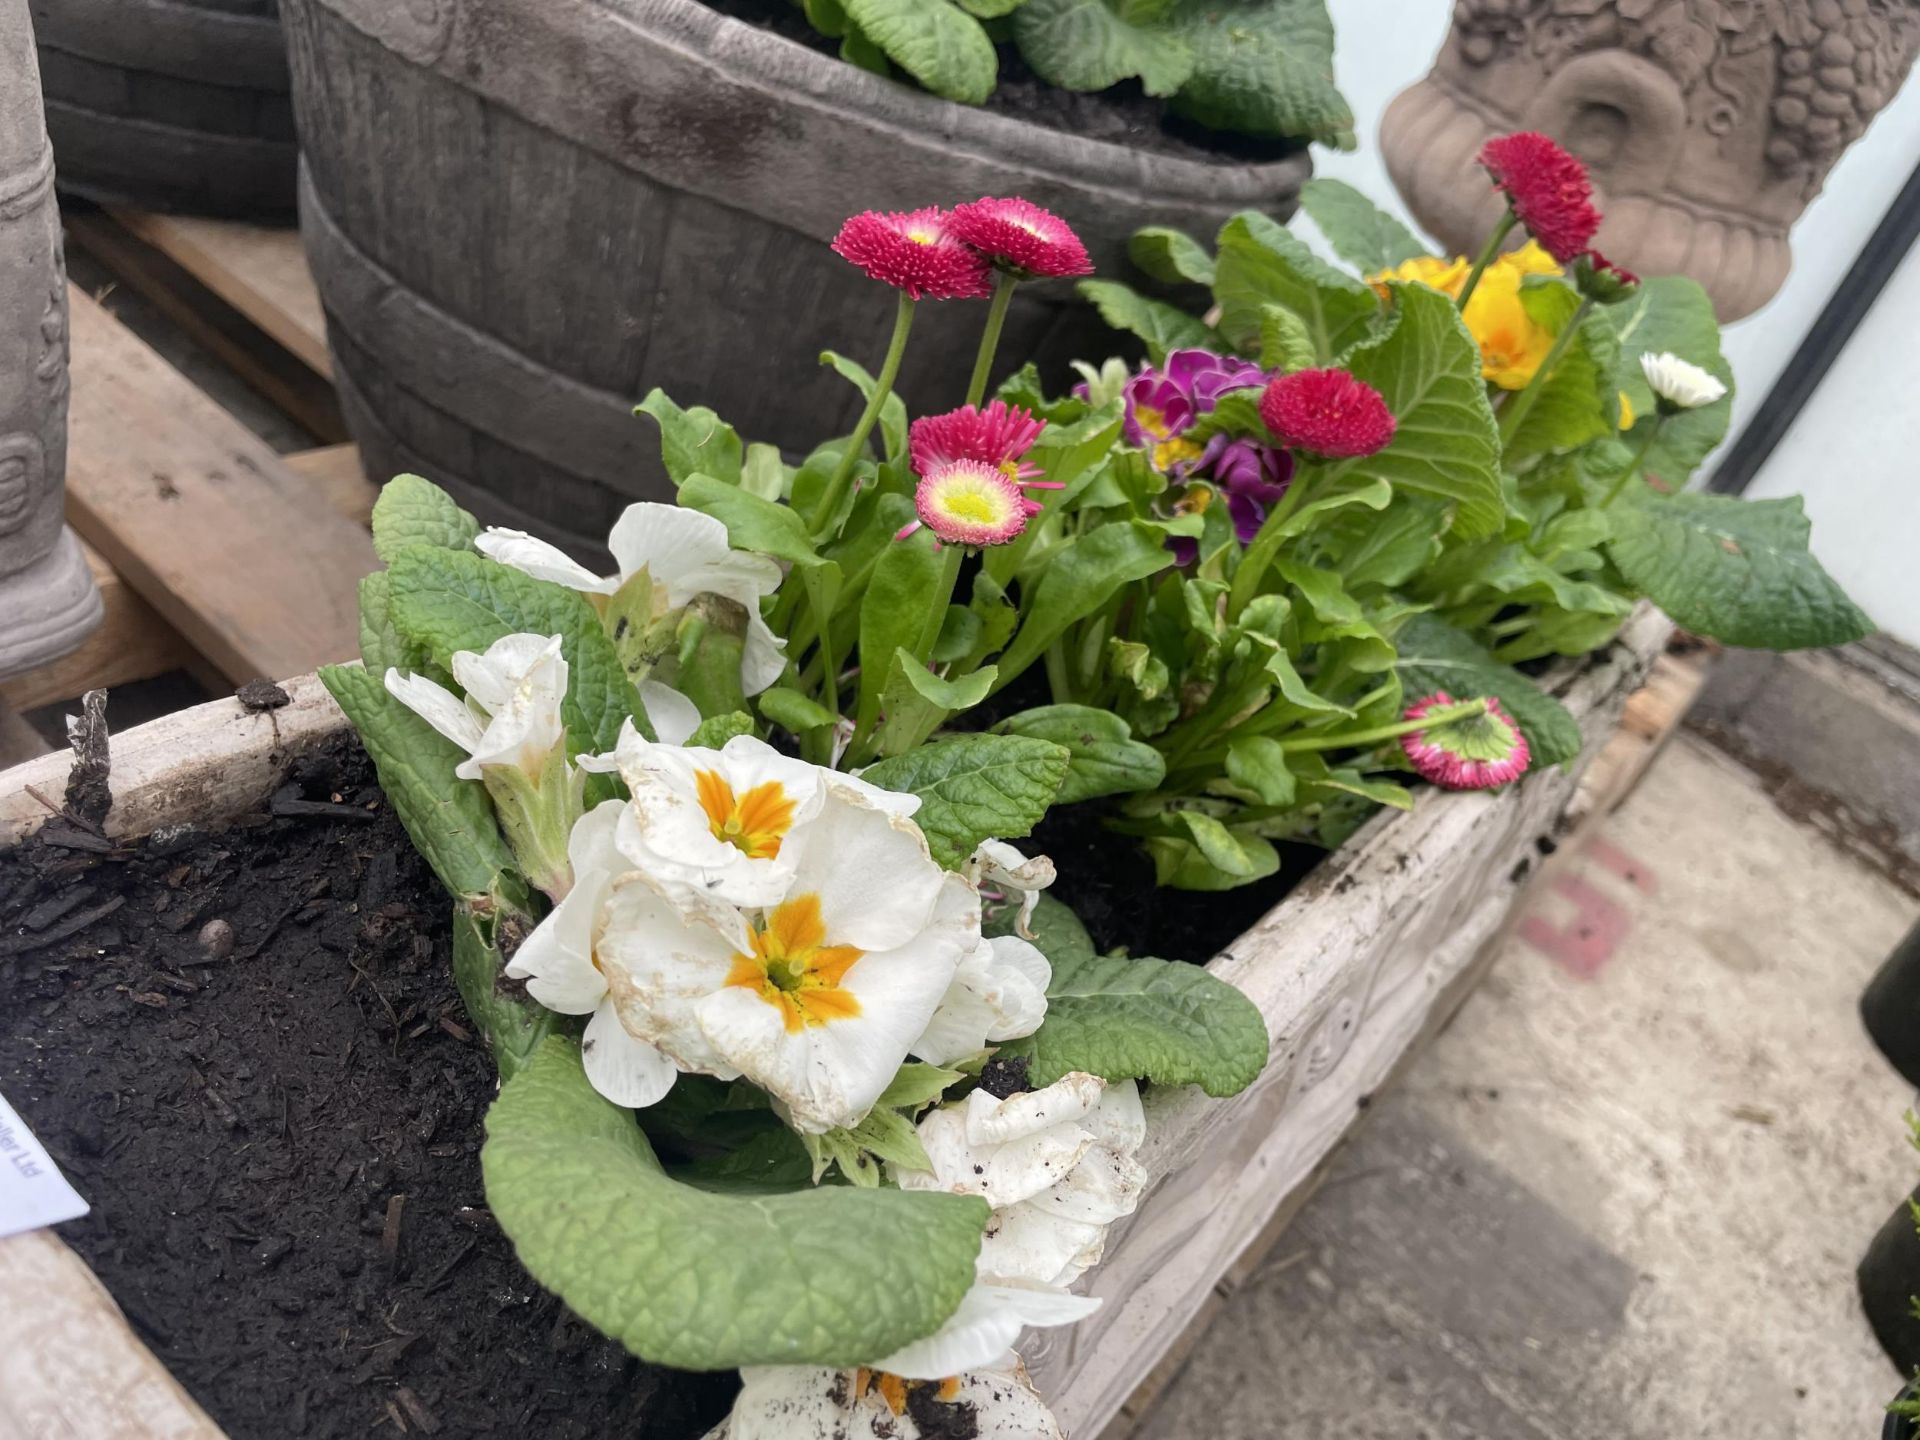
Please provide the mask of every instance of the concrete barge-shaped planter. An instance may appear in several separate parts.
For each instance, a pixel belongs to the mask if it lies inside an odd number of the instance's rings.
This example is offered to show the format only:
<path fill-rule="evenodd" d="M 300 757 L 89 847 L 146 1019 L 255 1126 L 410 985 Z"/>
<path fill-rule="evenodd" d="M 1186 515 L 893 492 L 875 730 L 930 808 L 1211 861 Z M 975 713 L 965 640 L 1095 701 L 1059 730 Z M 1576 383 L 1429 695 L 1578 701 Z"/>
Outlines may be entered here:
<path fill-rule="evenodd" d="M 1149 1090 L 1145 1163 L 1156 1181 L 1137 1214 L 1115 1230 L 1089 1288 L 1108 1303 L 1080 1326 L 1029 1337 L 1022 1348 L 1037 1383 L 1069 1435 L 1094 1440 L 1179 1338 L 1243 1248 L 1298 1194 L 1423 1032 L 1446 1017 L 1474 980 L 1473 961 L 1503 925 L 1543 840 L 1565 827 L 1579 765 L 1533 774 L 1508 794 L 1422 792 L 1413 813 L 1380 815 L 1208 968 L 1252 997 L 1266 1018 L 1274 1054 L 1266 1073 L 1242 1095 L 1223 1103 L 1186 1088 Z M 27 1435 L 70 1434 L 113 1440 L 218 1440 L 219 1433 L 106 1304 L 86 1267 L 51 1236 L 41 1232 L 0 1241 L 0 1293 L 40 1296 L 35 1304 L 0 1307 L 0 1437 L 9 1415 L 31 1415 Z M 263 800 L 296 756 L 338 732 L 346 722 L 312 675 L 288 683 L 292 705 L 258 716 L 225 699 L 133 730 L 113 741 L 114 835 L 135 836 L 174 823 L 213 824 Z M 1643 607 L 1612 648 L 1550 674 L 1546 681 L 1579 720 L 1588 741 L 1581 765 L 1608 735 L 1672 629 L 1666 619 Z M 70 758 L 62 752 L 0 774 L 0 845 L 17 843 L 44 823 L 58 803 Z"/>
<path fill-rule="evenodd" d="M 826 248 L 847 215 L 1018 194 L 1055 211 L 1080 232 L 1100 273 L 1121 277 L 1131 232 L 1154 223 L 1210 234 L 1233 212 L 1251 207 L 1285 220 L 1310 169 L 1305 147 L 1265 164 L 1220 155 L 1213 163 L 1098 141 L 938 99 L 687 0 L 283 0 L 303 153 L 302 226 L 328 322 L 343 410 L 374 479 L 421 472 L 487 521 L 533 530 L 572 547 L 598 547 L 626 502 L 672 499 L 653 425 L 633 419 L 632 406 L 656 385 L 795 455 L 851 428 L 861 397 L 817 359 L 825 346 L 877 367 L 896 298 Z M 1063 283 L 1024 286 L 1013 305 L 1000 354 L 1033 357 L 1058 387 L 1070 359 L 1114 350 L 1115 334 Z M 923 304 L 899 387 L 917 414 L 960 403 L 981 333 L 982 305 Z"/>

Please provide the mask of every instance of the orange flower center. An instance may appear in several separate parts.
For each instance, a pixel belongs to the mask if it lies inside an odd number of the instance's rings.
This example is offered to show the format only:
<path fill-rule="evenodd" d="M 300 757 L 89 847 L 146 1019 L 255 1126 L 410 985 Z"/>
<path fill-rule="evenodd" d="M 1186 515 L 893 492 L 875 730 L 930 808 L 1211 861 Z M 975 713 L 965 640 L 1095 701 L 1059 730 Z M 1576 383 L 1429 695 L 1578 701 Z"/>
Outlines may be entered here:
<path fill-rule="evenodd" d="M 865 952 L 853 946 L 827 944 L 818 895 L 807 892 L 783 902 L 766 919 L 764 927 L 750 932 L 751 955 L 736 952 L 725 985 L 753 989 L 766 1003 L 780 1010 L 788 1034 L 861 1014 L 857 998 L 840 987 L 842 979 Z"/>
<path fill-rule="evenodd" d="M 752 859 L 770 859 L 778 856 L 783 839 L 792 828 L 795 804 L 778 782 L 766 782 L 737 796 L 728 781 L 715 771 L 701 770 L 695 773 L 699 801 L 709 820 L 711 833 L 719 840 L 732 845 Z"/>

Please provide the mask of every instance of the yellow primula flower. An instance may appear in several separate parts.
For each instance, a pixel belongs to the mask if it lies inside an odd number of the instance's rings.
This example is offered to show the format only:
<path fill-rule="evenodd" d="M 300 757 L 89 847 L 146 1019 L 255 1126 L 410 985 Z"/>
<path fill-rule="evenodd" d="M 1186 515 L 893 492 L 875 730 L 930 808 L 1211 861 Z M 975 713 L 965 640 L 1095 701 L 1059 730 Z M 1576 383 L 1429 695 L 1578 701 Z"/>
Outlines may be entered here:
<path fill-rule="evenodd" d="M 1516 250 L 1507 252 L 1498 257 L 1491 268 L 1507 267 L 1521 275 L 1537 275 L 1560 276 L 1564 273 L 1559 264 L 1532 239 Z"/>
<path fill-rule="evenodd" d="M 1367 278 L 1383 299 L 1387 298 L 1386 281 L 1419 282 L 1457 299 L 1471 266 L 1464 257 L 1450 260 L 1430 256 L 1420 256 L 1407 260 L 1394 269 L 1380 272 Z"/>
<path fill-rule="evenodd" d="M 1504 390 L 1523 389 L 1553 348 L 1554 332 L 1536 323 L 1521 301 L 1522 271 L 1516 266 L 1497 264 L 1486 270 L 1464 309 L 1463 318 L 1481 350 L 1483 377 Z"/>

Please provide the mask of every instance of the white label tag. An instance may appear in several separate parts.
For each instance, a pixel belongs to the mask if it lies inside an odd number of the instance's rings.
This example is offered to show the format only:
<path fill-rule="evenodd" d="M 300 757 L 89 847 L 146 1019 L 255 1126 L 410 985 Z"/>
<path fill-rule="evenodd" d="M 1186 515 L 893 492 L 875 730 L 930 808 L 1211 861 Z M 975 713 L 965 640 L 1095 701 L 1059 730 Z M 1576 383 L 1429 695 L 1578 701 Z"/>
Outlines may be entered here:
<path fill-rule="evenodd" d="M 61 1174 L 48 1153 L 11 1106 L 0 1095 L 0 1237 L 45 1227 L 86 1214 L 90 1207 Z"/>

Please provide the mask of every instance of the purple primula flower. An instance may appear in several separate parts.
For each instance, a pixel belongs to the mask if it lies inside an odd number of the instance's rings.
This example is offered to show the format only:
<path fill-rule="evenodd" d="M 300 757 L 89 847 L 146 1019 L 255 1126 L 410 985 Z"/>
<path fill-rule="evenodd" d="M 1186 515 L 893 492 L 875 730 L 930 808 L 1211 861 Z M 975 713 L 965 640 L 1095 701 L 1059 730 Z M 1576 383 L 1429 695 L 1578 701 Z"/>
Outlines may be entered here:
<path fill-rule="evenodd" d="M 1183 477 L 1196 468 L 1204 450 L 1198 442 L 1186 438 L 1186 432 L 1229 391 L 1262 385 L 1267 376 L 1252 362 L 1199 349 L 1170 351 L 1163 369 L 1145 368 L 1127 384 L 1124 432 L 1127 442 L 1146 450 L 1153 465 L 1164 473 Z"/>
<path fill-rule="evenodd" d="M 1237 538 L 1245 545 L 1257 534 L 1269 508 L 1285 495 L 1294 473 L 1294 461 L 1290 452 L 1245 438 L 1235 438 L 1222 433 L 1212 437 L 1195 468 L 1195 472 L 1209 476 L 1226 495 Z"/>

